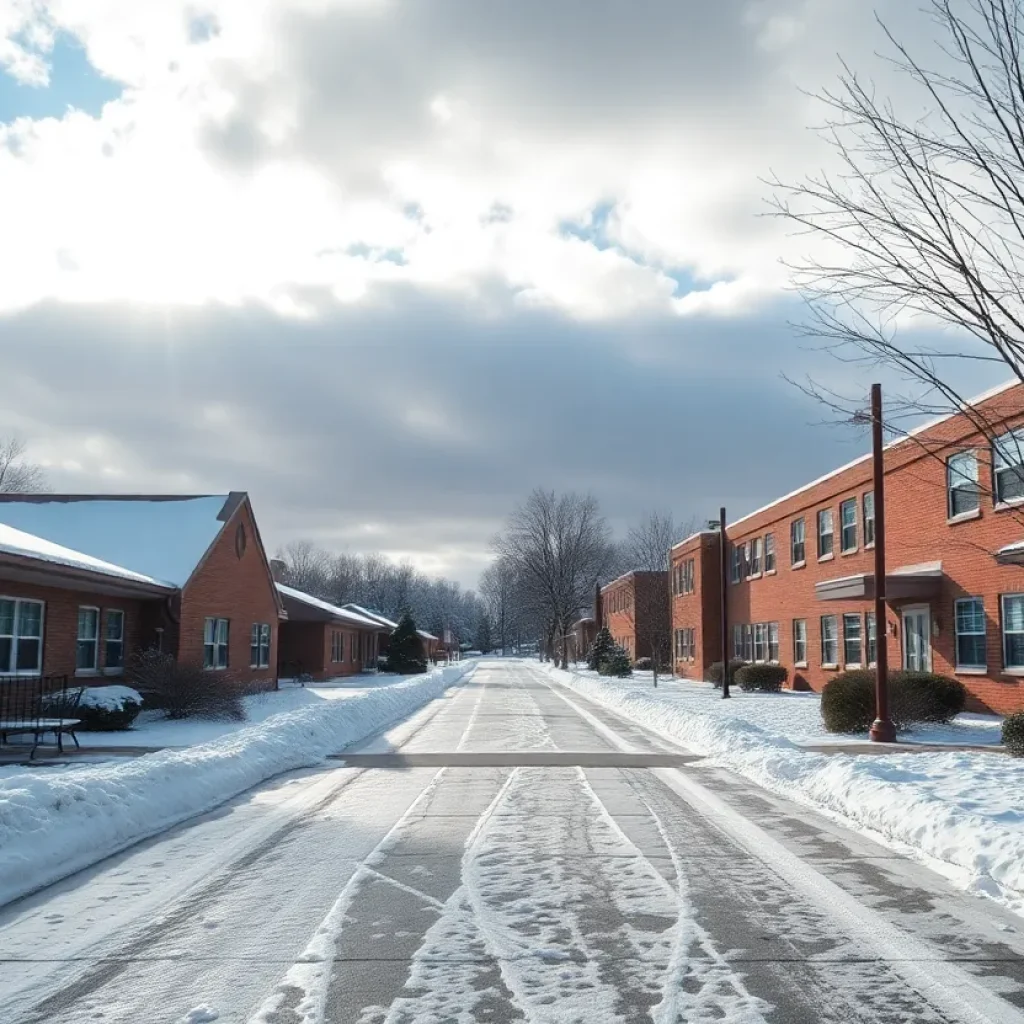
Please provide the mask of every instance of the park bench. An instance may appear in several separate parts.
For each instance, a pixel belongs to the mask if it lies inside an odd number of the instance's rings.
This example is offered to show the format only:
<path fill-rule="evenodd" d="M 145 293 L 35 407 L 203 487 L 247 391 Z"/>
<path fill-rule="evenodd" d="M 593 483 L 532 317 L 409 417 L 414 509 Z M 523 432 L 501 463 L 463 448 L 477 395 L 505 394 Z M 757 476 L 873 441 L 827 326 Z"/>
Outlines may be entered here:
<path fill-rule="evenodd" d="M 77 749 L 80 745 L 75 732 L 81 720 L 75 716 L 83 691 L 81 687 L 67 687 L 67 676 L 26 677 L 18 676 L 0 676 L 0 747 L 11 744 L 11 737 L 31 737 L 32 747 L 30 759 L 34 757 L 45 736 L 52 734 L 59 752 L 64 752 L 63 740 L 65 735 L 70 735 Z"/>

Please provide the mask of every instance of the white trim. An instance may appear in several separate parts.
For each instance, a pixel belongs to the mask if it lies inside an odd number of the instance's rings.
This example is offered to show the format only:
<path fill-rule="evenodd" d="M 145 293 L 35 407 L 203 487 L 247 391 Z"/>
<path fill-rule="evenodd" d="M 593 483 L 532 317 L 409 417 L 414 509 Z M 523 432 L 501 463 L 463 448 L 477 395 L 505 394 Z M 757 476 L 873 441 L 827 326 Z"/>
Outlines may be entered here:
<path fill-rule="evenodd" d="M 106 675 L 123 675 L 125 659 L 127 614 L 123 608 L 117 607 L 108 607 L 103 610 L 102 634 L 103 646 L 102 673 Z M 121 645 L 121 665 L 109 667 L 107 663 L 107 645 L 109 641 L 107 633 L 108 618 L 112 612 L 121 616 L 121 635 L 119 641 Z"/>
<path fill-rule="evenodd" d="M 101 610 L 100 606 L 84 605 L 78 605 L 76 616 L 76 641 L 75 654 L 76 658 L 75 675 L 99 675 L 99 642 L 101 630 Z M 80 612 L 84 611 L 94 611 L 96 615 L 96 634 L 92 639 L 94 654 L 93 666 L 79 667 L 77 663 L 78 655 L 78 645 L 85 642 L 89 642 L 88 638 L 83 638 L 80 634 Z"/>
<path fill-rule="evenodd" d="M 40 606 L 40 637 L 29 637 L 25 639 L 38 640 L 39 650 L 37 669 L 11 669 L 10 672 L 0 667 L 0 676 L 17 677 L 31 677 L 43 675 L 46 616 L 46 601 L 38 599 L 17 597 L 7 594 L 0 594 L 0 600 L 7 600 L 15 603 L 15 628 L 17 628 L 18 613 L 17 606 L 21 602 Z M 13 641 L 11 655 L 15 665 L 17 660 L 17 641 L 19 637 L 19 633 L 15 633 L 10 636 Z"/>

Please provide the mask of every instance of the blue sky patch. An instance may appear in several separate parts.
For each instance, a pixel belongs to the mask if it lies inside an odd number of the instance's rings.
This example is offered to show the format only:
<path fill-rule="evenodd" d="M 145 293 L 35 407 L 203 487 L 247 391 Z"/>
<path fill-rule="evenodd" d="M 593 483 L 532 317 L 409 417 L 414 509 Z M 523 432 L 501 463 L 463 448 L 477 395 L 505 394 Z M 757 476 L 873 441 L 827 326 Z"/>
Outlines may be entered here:
<path fill-rule="evenodd" d="M 71 36 L 60 32 L 56 37 L 53 50 L 49 57 L 51 68 L 49 85 L 40 87 L 21 83 L 0 69 L 0 122 L 9 122 L 18 117 L 42 118 L 47 117 L 62 117 L 73 107 L 92 115 L 98 115 L 104 104 L 119 97 L 123 91 L 123 86 L 99 74 L 89 62 L 82 46 Z"/>

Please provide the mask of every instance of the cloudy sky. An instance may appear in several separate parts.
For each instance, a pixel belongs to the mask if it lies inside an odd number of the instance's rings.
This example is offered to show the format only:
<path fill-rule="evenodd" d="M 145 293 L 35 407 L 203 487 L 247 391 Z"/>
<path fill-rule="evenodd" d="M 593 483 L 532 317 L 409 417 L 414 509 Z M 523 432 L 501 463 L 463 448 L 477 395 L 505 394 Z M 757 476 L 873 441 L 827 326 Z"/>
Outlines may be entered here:
<path fill-rule="evenodd" d="M 472 584 L 487 558 L 487 541 L 511 506 L 535 485 L 593 491 L 620 532 L 646 508 L 673 508 L 679 517 L 714 515 L 722 502 L 735 517 L 862 452 L 866 438 L 819 426 L 828 413 L 800 396 L 781 374 L 861 384 L 787 326 L 801 311 L 778 260 L 807 246 L 766 213 L 764 176 L 796 179 L 825 165 L 830 155 L 810 128 L 822 113 L 803 92 L 835 83 L 838 54 L 898 90 L 874 53 L 883 43 L 870 5 L 857 0 L 102 0 L 0 0 L 0 432 L 23 435 L 59 490 L 250 491 L 270 547 L 302 535 L 341 550 L 378 549 Z M 934 32 L 907 0 L 885 0 L 877 9 L 901 35 L 926 46 Z"/>

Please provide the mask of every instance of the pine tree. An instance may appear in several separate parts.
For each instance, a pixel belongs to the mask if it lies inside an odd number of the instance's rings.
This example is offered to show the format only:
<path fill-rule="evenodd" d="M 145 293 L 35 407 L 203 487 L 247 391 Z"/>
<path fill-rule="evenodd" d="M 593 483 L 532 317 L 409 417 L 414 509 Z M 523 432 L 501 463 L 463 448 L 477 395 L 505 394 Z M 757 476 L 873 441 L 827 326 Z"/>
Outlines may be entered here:
<path fill-rule="evenodd" d="M 489 618 L 486 614 L 482 614 L 479 619 L 477 626 L 475 639 L 476 647 L 482 654 L 489 654 L 495 648 L 492 640 L 490 622 Z"/>
<path fill-rule="evenodd" d="M 422 640 L 418 634 L 416 626 L 410 614 L 405 612 L 390 637 L 387 658 L 387 671 L 405 675 L 426 672 L 426 663 Z"/>
<path fill-rule="evenodd" d="M 607 676 L 620 677 L 628 677 L 632 675 L 632 665 L 629 653 L 620 646 L 615 645 L 612 652 L 599 669 L 600 674 Z"/>
<path fill-rule="evenodd" d="M 607 627 L 603 627 L 596 635 L 587 658 L 588 667 L 592 670 L 599 671 L 604 664 L 612 654 L 616 646 Z"/>

